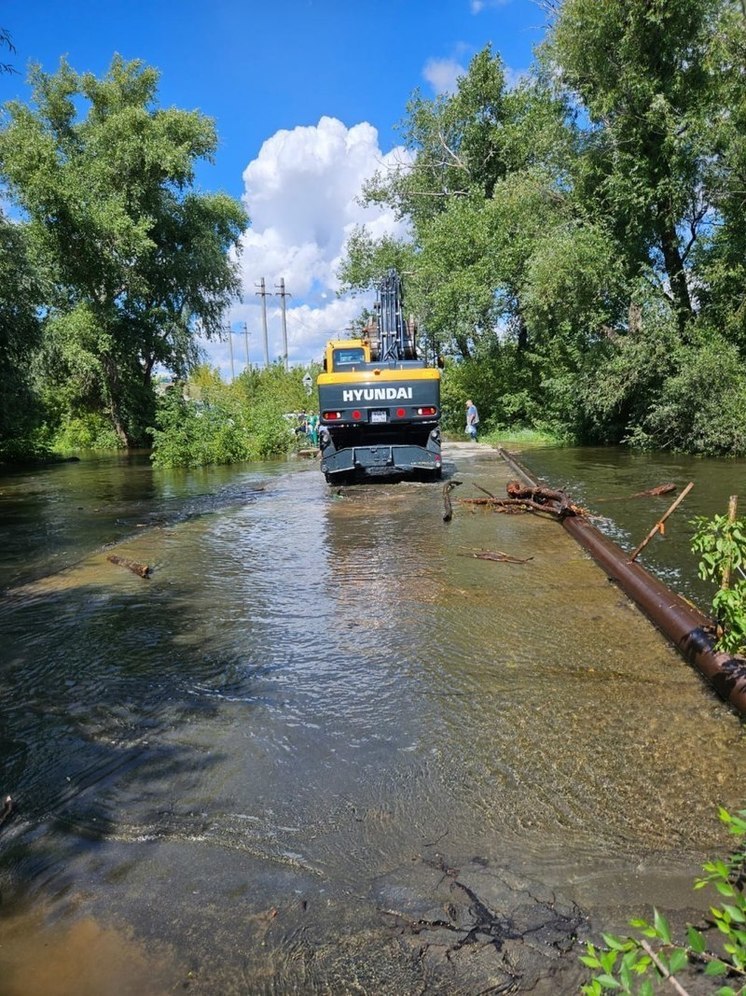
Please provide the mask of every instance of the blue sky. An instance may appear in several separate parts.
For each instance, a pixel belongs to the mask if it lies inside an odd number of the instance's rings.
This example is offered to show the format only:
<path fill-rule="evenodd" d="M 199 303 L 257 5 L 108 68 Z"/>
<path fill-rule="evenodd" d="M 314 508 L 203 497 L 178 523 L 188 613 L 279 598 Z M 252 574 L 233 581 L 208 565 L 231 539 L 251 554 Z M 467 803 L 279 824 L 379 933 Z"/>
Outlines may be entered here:
<path fill-rule="evenodd" d="M 325 340 L 340 333 L 361 308 L 361 299 L 337 299 L 335 271 L 346 237 L 355 225 L 365 223 L 375 232 L 401 230 L 386 212 L 364 211 L 355 201 L 361 182 L 374 171 L 399 157 L 396 125 L 403 119 L 408 98 L 417 87 L 426 97 L 449 90 L 474 54 L 489 42 L 502 57 L 513 79 L 526 70 L 544 31 L 545 15 L 533 0 L 276 0 L 269 2 L 170 0 L 0 0 L 0 25 L 9 31 L 17 51 L 11 58 L 21 75 L 0 77 L 0 100 L 29 97 L 24 75 L 29 61 L 53 72 L 64 54 L 74 69 L 104 75 L 115 51 L 128 59 L 138 58 L 161 70 L 160 105 L 198 109 L 216 120 L 219 143 L 215 164 L 199 164 L 196 182 L 204 190 L 222 190 L 242 199 L 252 220 L 242 252 L 243 298 L 225 318 L 233 330 L 234 371 L 237 375 L 246 363 L 242 322 L 248 323 L 250 363 L 264 362 L 257 283 L 263 276 L 269 292 L 285 279 L 290 363 L 320 358 Z M 267 298 L 271 360 L 281 353 L 280 298 Z M 207 346 L 209 361 L 230 378 L 230 351 L 227 341 Z"/>

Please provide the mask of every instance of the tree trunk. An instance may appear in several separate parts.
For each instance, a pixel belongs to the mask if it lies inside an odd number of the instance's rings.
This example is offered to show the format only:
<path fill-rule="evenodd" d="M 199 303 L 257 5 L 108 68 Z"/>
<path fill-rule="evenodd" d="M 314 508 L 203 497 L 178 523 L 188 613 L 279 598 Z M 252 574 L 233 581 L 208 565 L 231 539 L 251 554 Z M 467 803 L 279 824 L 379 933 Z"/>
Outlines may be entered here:
<path fill-rule="evenodd" d="M 122 418 L 117 400 L 120 384 L 116 365 L 110 357 L 104 357 L 102 363 L 105 375 L 105 384 L 108 397 L 108 406 L 111 422 L 117 437 L 125 448 L 130 449 L 134 447 L 134 441 L 130 436 Z"/>
<path fill-rule="evenodd" d="M 693 316 L 693 310 L 687 282 L 686 274 L 675 229 L 667 220 L 662 220 L 660 227 L 660 242 L 677 317 L 679 332 L 684 343 L 689 343 L 687 327 Z"/>
<path fill-rule="evenodd" d="M 467 336 L 462 334 L 456 334 L 454 338 L 458 349 L 464 359 L 470 359 L 471 357 Z"/>
<path fill-rule="evenodd" d="M 526 351 L 528 347 L 528 330 L 520 310 L 517 315 L 517 348 L 519 353 L 522 353 Z"/>

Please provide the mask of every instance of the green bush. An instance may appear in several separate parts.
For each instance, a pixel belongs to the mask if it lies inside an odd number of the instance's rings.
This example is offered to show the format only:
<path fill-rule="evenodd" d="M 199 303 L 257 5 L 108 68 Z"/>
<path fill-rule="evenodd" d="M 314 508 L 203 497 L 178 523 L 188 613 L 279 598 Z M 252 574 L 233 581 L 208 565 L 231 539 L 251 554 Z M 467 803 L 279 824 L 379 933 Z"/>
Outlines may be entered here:
<path fill-rule="evenodd" d="M 665 982 L 667 992 L 687 993 L 679 981 L 682 970 L 721 980 L 725 983 L 712 991 L 718 996 L 742 996 L 746 991 L 746 896 L 744 892 L 746 873 L 746 809 L 734 815 L 721 808 L 718 815 L 740 842 L 728 861 L 716 860 L 703 865 L 705 876 L 696 881 L 695 888 L 715 887 L 721 901 L 709 909 L 710 922 L 702 926 L 688 925 L 685 939 L 675 940 L 668 919 L 655 909 L 652 922 L 638 917 L 629 922 L 639 933 L 639 938 L 602 934 L 604 946 L 588 943 L 580 961 L 594 973 L 594 979 L 580 989 L 584 996 L 598 996 L 611 991 L 630 996 L 653 996 L 659 982 Z M 713 928 L 717 929 L 719 944 L 708 943 L 708 934 Z"/>
<path fill-rule="evenodd" d="M 309 406 L 309 396 L 302 383 L 304 368 L 286 371 L 279 363 L 265 370 L 244 372 L 232 385 L 223 384 L 217 372 L 204 367 L 197 370 L 186 386 L 186 392 L 177 387 L 171 389 L 159 400 L 153 434 L 153 464 L 160 467 L 193 467 L 261 460 L 284 455 L 294 447 L 296 440 L 292 427 L 282 414 Z"/>
<path fill-rule="evenodd" d="M 473 358 L 456 361 L 448 360 L 442 375 L 441 389 L 442 423 L 445 431 L 458 435 L 462 434 L 465 426 L 465 401 L 470 398 L 475 402 L 480 414 L 480 432 L 483 436 L 490 431 L 511 428 L 535 428 L 541 425 L 541 408 L 531 387 L 532 373 L 530 363 L 521 358 L 511 342 L 495 346 L 490 352 Z"/>
<path fill-rule="evenodd" d="M 55 453 L 66 454 L 82 451 L 110 451 L 120 449 L 122 445 L 108 419 L 99 413 L 91 412 L 77 416 L 70 416 L 64 420 L 54 434 L 50 447 Z"/>
<path fill-rule="evenodd" d="M 715 334 L 711 340 L 695 346 L 680 348 L 677 358 L 677 371 L 665 380 L 656 399 L 648 397 L 649 410 L 631 430 L 628 440 L 635 446 L 646 449 L 663 449 L 708 455 L 741 455 L 746 453 L 746 374 L 741 357 L 736 347 Z"/>
<path fill-rule="evenodd" d="M 746 579 L 743 572 L 746 561 L 746 521 L 737 518 L 732 520 L 726 515 L 718 515 L 710 519 L 698 517 L 691 521 L 695 531 L 692 541 L 692 551 L 701 555 L 697 571 L 702 579 L 713 581 L 719 588 L 712 601 L 712 610 L 719 627 L 718 648 L 731 653 L 746 653 Z M 736 581 L 731 580 L 734 574 L 740 575 Z"/>
<path fill-rule="evenodd" d="M 194 401 L 185 399 L 177 389 L 167 392 L 157 407 L 156 426 L 152 431 L 154 441 L 152 459 L 156 467 L 193 467 L 240 462 L 251 458 L 248 430 L 243 410 L 229 398 L 213 398 L 208 401 Z"/>

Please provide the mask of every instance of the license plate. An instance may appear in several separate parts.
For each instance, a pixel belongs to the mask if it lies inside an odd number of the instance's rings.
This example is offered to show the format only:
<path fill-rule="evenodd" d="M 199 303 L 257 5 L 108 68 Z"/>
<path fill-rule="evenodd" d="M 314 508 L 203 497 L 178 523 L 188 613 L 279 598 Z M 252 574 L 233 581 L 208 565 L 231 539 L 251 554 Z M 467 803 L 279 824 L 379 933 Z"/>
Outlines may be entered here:
<path fill-rule="evenodd" d="M 383 410 L 373 410 L 370 415 L 370 419 L 372 423 L 383 423 L 387 421 L 387 411 Z"/>

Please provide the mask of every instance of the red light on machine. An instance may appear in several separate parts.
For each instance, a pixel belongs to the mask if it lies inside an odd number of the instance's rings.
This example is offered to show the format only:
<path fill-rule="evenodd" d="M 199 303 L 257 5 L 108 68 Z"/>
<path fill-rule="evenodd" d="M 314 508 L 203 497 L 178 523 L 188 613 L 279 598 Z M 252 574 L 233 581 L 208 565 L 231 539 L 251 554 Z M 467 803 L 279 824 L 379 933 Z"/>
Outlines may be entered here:
<path fill-rule="evenodd" d="M 404 417 L 406 414 L 406 409 L 404 408 L 398 408 L 396 411 L 396 416 L 400 418 Z"/>
<path fill-rule="evenodd" d="M 425 407 L 419 407 L 416 414 L 426 416 L 431 416 L 436 414 L 436 408 L 433 406 L 429 406 Z"/>
<path fill-rule="evenodd" d="M 352 414 L 352 418 L 355 420 L 360 420 L 362 416 L 361 417 L 361 412 L 358 410 L 353 410 L 351 414 Z"/>
<path fill-rule="evenodd" d="M 342 413 L 338 411 L 326 411 L 322 413 L 322 417 L 326 420 L 338 420 L 342 418 Z"/>

